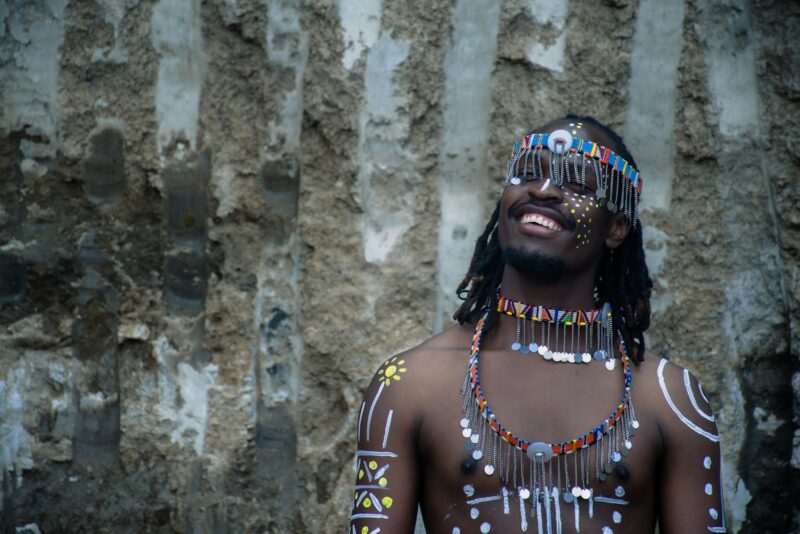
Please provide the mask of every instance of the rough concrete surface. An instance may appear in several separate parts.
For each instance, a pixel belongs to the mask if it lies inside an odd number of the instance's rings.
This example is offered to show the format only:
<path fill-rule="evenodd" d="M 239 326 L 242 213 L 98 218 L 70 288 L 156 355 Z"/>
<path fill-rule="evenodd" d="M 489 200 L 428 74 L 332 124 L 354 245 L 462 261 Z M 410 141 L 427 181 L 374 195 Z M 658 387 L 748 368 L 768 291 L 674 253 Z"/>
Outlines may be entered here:
<path fill-rule="evenodd" d="M 646 178 L 644 220 L 648 262 L 656 280 L 650 348 L 695 371 L 716 408 L 722 439 L 727 523 L 735 533 L 800 531 L 800 328 L 800 4 L 787 0 L 590 1 L 490 0 L 0 0 L 0 524 L 3 532 L 340 532 L 348 522 L 357 408 L 372 373 L 386 356 L 416 344 L 451 323 L 455 287 L 500 190 L 504 165 L 514 138 L 546 120 L 570 111 L 595 115 L 622 131 Z"/>

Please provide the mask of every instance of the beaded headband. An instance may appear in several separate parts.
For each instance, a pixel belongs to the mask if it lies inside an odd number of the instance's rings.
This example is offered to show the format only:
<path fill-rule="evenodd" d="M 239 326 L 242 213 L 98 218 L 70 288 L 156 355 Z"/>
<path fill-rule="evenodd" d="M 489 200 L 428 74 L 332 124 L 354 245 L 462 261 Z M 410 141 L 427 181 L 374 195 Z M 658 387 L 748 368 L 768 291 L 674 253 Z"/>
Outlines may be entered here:
<path fill-rule="evenodd" d="M 595 193 L 598 202 L 611 211 L 624 213 L 635 227 L 639 219 L 638 207 L 643 181 L 638 171 L 626 160 L 611 150 L 587 139 L 576 137 L 566 130 L 561 129 L 548 133 L 534 133 L 527 135 L 516 141 L 511 159 L 507 162 L 506 185 L 519 185 L 525 175 L 532 175 L 534 181 L 544 178 L 542 152 L 546 147 L 550 153 L 549 165 L 551 182 L 558 187 L 563 187 L 565 182 L 576 183 L 586 187 L 586 169 L 589 165 L 594 172 L 597 182 Z"/>

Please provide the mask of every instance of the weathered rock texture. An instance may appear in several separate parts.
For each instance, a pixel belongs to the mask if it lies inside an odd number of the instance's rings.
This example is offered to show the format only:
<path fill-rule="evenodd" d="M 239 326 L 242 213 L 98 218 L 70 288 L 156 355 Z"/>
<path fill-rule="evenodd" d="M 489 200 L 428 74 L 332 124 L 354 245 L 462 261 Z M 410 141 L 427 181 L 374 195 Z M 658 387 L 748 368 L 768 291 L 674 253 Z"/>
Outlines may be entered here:
<path fill-rule="evenodd" d="M 5 532 L 33 522 L 45 532 L 343 532 L 347 521 L 358 402 L 375 368 L 386 356 L 414 345 L 449 324 L 454 290 L 499 190 L 512 139 L 539 123 L 570 111 L 595 115 L 622 131 L 648 180 L 644 217 L 649 263 L 657 283 L 650 348 L 696 371 L 717 409 L 723 443 L 728 524 L 739 532 L 785 532 L 799 528 L 796 504 L 800 481 L 800 329 L 800 3 L 788 1 L 531 0 L 319 0 L 0 0 L 0 473 L 0 522 Z"/>

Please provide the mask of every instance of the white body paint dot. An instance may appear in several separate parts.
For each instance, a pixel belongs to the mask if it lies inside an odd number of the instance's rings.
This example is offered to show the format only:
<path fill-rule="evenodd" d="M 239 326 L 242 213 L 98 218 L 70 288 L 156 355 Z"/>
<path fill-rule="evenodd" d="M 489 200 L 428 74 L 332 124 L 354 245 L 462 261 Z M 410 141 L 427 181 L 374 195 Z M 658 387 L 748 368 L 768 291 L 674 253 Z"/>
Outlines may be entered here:
<path fill-rule="evenodd" d="M 453 527 L 452 532 L 452 534 L 461 534 L 460 528 L 458 527 Z"/>
<path fill-rule="evenodd" d="M 712 462 L 709 456 L 706 456 L 703 461 L 703 465 L 705 469 L 710 469 L 712 465 Z"/>
<path fill-rule="evenodd" d="M 609 527 L 608 526 L 604 526 L 602 529 L 602 534 L 613 534 L 613 530 Z"/>
<path fill-rule="evenodd" d="M 481 533 L 485 534 L 491 531 L 491 527 L 490 523 L 486 522 L 485 522 L 481 524 L 480 529 Z"/>
<path fill-rule="evenodd" d="M 470 497 L 474 495 L 474 486 L 470 484 L 468 484 L 463 487 L 464 494 L 468 497 Z"/>
<path fill-rule="evenodd" d="M 709 513 L 712 519 L 716 520 L 718 517 L 718 513 L 716 509 L 712 508 L 710 508 L 709 511 Z"/>
<path fill-rule="evenodd" d="M 620 512 L 618 511 L 614 511 L 612 515 L 612 519 L 615 524 L 619 524 L 622 520 L 622 516 Z"/>
<path fill-rule="evenodd" d="M 712 495 L 713 493 L 713 487 L 711 483 L 707 483 L 705 486 L 704 490 L 707 495 Z"/>
<path fill-rule="evenodd" d="M 622 497 L 625 495 L 625 491 L 622 485 L 615 487 L 615 493 L 616 497 Z"/>
<path fill-rule="evenodd" d="M 479 515 L 479 511 L 476 507 L 472 507 L 470 511 L 470 515 L 472 519 L 476 519 Z"/>

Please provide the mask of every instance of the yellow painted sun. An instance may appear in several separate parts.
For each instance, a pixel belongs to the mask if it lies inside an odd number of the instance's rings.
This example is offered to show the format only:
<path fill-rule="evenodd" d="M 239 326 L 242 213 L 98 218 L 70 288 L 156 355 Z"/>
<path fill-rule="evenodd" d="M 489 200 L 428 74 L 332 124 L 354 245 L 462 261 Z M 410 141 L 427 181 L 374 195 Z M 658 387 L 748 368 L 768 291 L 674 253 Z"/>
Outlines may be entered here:
<path fill-rule="evenodd" d="M 383 382 L 386 387 L 390 386 L 393 381 L 399 381 L 401 378 L 401 374 L 406 372 L 408 370 L 403 366 L 406 361 L 395 356 L 386 361 L 377 373 L 379 380 Z"/>

